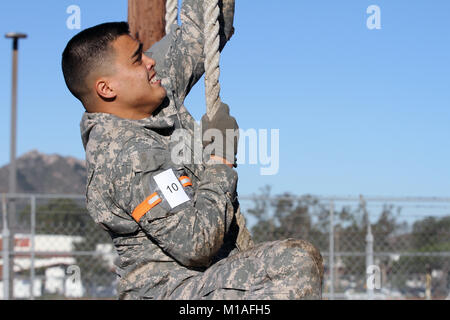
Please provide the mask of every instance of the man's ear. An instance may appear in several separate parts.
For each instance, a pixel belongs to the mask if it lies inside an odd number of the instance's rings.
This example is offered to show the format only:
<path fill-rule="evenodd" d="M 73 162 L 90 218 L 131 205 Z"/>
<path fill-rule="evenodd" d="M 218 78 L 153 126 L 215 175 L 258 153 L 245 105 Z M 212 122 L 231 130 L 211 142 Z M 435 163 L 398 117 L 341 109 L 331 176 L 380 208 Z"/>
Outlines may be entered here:
<path fill-rule="evenodd" d="M 98 79 L 95 84 L 95 88 L 98 95 L 102 98 L 106 100 L 110 100 L 115 99 L 117 95 L 113 88 L 111 86 L 111 82 L 104 78 L 101 79 Z"/>

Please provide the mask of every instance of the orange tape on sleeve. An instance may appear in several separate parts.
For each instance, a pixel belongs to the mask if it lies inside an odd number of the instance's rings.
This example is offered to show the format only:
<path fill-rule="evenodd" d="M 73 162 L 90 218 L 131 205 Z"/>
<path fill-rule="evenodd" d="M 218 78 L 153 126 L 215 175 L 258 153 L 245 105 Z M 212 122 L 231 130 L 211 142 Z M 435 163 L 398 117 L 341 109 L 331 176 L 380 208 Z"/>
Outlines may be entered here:
<path fill-rule="evenodd" d="M 132 213 L 132 216 L 138 223 L 142 217 L 150 210 L 162 201 L 161 199 L 156 192 L 155 192 L 144 200 L 144 201 L 135 208 Z"/>
<path fill-rule="evenodd" d="M 183 176 L 179 178 L 180 181 L 183 187 L 192 186 L 192 184 L 190 178 L 186 176 Z"/>

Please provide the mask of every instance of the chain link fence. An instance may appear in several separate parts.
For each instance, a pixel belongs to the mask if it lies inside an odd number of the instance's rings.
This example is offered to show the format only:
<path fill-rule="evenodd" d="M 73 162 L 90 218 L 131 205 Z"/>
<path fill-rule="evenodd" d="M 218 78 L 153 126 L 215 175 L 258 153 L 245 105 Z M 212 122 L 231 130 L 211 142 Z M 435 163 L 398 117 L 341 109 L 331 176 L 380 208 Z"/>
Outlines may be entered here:
<path fill-rule="evenodd" d="M 258 196 L 240 197 L 241 207 L 256 243 L 291 237 L 309 241 L 319 249 L 324 259 L 325 272 L 323 290 L 323 299 L 447 299 L 450 292 L 450 198 L 422 198 L 324 197 L 262 194 Z M 117 255 L 108 234 L 92 221 L 86 210 L 84 197 L 76 195 L 13 195 L 3 194 L 2 198 L 1 223 L 2 234 L 0 244 L 2 252 L 0 267 L 0 298 L 5 299 L 115 299 L 117 280 L 114 271 L 114 265 Z"/>
<path fill-rule="evenodd" d="M 357 197 L 326 197 L 304 196 L 300 197 L 287 194 L 283 196 L 274 197 L 267 194 L 258 196 L 241 198 L 241 204 L 248 216 L 253 216 L 251 230 L 256 241 L 267 241 L 292 237 L 309 241 L 319 249 L 324 259 L 325 273 L 323 291 L 323 299 L 450 299 L 450 198 L 417 197 L 413 198 Z"/>
<path fill-rule="evenodd" d="M 37 299 L 74 299 L 81 298 L 86 299 L 93 298 L 97 299 L 112 298 L 116 297 L 116 277 L 114 273 L 114 261 L 116 254 L 108 234 L 92 221 L 85 207 L 85 198 L 81 196 L 53 195 L 4 195 L 2 203 L 2 258 L 1 267 L 2 271 L 1 292 L 2 298 Z M 5 212 L 9 212 L 6 220 Z"/>

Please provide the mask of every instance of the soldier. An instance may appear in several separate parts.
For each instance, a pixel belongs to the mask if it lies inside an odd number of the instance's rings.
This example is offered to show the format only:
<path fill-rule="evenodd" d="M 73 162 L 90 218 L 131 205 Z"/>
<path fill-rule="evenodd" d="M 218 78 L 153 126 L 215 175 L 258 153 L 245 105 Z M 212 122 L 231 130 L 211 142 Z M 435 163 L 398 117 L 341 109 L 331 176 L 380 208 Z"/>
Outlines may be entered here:
<path fill-rule="evenodd" d="M 86 110 L 81 122 L 82 141 L 85 149 L 88 172 L 86 194 L 88 211 L 94 220 L 110 234 L 120 260 L 117 266 L 119 299 L 320 299 L 323 273 L 322 257 L 314 247 L 305 241 L 290 239 L 253 245 L 239 208 L 236 191 L 237 174 L 234 168 L 237 145 L 236 137 L 232 153 L 218 147 L 199 164 L 190 155 L 184 163 L 175 162 L 174 151 L 180 144 L 172 139 L 177 131 L 182 129 L 186 136 L 195 137 L 195 121 L 183 105 L 185 97 L 204 72 L 203 0 L 184 0 L 181 12 L 182 26 L 173 26 L 169 34 L 143 54 L 142 45 L 130 35 L 126 22 L 103 24 L 84 30 L 71 39 L 63 52 L 62 65 L 65 81 L 71 93 L 81 101 Z M 212 128 L 224 134 L 228 130 L 239 130 L 236 121 L 230 116 L 228 106 L 223 104 L 212 120 L 202 117 L 203 129 Z M 234 0 L 222 0 L 221 5 L 221 50 L 233 34 Z M 189 143 L 184 142 L 180 155 L 189 150 Z M 210 139 L 202 142 L 206 145 L 214 142 Z"/>

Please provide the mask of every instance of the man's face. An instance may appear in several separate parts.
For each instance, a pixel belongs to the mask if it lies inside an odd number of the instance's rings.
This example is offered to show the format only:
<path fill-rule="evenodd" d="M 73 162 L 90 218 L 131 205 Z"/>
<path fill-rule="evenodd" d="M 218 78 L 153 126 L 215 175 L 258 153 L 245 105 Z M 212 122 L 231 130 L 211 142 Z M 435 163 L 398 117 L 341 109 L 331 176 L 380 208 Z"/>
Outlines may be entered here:
<path fill-rule="evenodd" d="M 135 40 L 130 35 L 124 35 L 119 37 L 112 43 L 115 50 L 114 64 L 114 73 L 110 78 L 114 90 L 117 95 L 116 101 L 132 109 L 150 110 L 151 113 L 161 104 L 166 95 L 166 91 L 161 85 L 161 80 L 156 80 L 155 61 L 142 53 L 142 44 Z"/>

